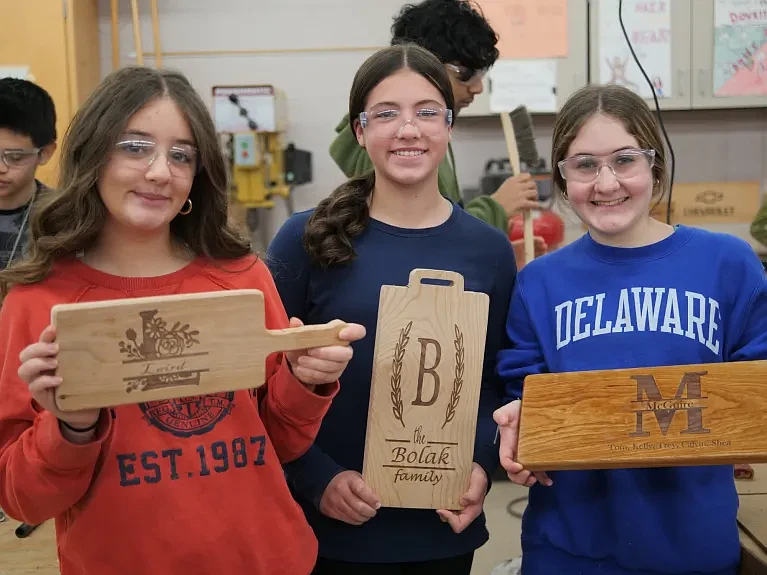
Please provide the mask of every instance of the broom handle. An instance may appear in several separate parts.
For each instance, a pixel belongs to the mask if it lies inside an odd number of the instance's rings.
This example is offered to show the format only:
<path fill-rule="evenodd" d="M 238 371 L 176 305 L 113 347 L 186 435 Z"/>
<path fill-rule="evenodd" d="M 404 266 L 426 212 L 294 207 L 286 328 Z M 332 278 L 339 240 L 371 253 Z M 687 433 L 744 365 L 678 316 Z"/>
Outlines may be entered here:
<path fill-rule="evenodd" d="M 513 172 L 515 176 L 521 174 L 521 169 L 519 156 L 514 129 L 509 114 L 505 113 L 500 113 L 507 149 Z M 524 232 L 523 232 L 525 251 L 525 265 L 534 259 L 534 240 L 533 233 L 532 214 L 530 210 L 523 210 L 524 226 Z"/>

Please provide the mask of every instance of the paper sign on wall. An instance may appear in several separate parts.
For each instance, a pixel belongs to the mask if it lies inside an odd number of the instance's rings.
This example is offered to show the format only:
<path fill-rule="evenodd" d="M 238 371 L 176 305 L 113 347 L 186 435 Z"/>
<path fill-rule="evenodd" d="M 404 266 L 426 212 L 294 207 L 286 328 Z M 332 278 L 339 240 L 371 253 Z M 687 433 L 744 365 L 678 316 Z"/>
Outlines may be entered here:
<path fill-rule="evenodd" d="M 281 130 L 284 111 L 281 100 L 273 86 L 268 85 L 259 85 L 255 86 L 213 86 L 213 117 L 217 131 L 232 133 L 250 131 L 248 117 L 255 122 L 258 130 L 262 131 L 273 132 Z M 247 110 L 247 117 L 241 114 L 240 108 Z"/>
<path fill-rule="evenodd" d="M 540 60 L 498 60 L 489 73 L 490 86 L 489 95 L 490 101 L 489 105 L 491 112 L 496 113 L 509 112 L 521 105 L 526 106 L 531 113 L 557 112 L 556 82 L 557 78 L 557 62 L 553 59 L 542 59 Z"/>
<path fill-rule="evenodd" d="M 566 57 L 568 41 L 567 18 L 567 0 L 475 0 L 482 12 L 499 37 L 497 46 L 501 59 L 554 58 Z"/>
<path fill-rule="evenodd" d="M 718 97 L 761 95 L 767 94 L 767 2 L 763 0 L 717 0 L 715 9 L 713 93 Z"/>
<path fill-rule="evenodd" d="M 10 78 L 25 79 L 29 79 L 29 66 L 0 66 L 0 78 Z"/>
<path fill-rule="evenodd" d="M 671 69 L 672 41 L 670 2 L 649 2 L 637 0 L 625 0 L 623 4 L 622 19 L 635 52 L 653 85 L 658 98 L 668 97 L 673 93 Z M 620 26 L 619 15 L 619 3 L 615 0 L 600 0 L 599 5 L 599 66 L 601 83 L 624 85 L 645 98 L 652 98 L 652 92 L 640 69 L 635 62 Z"/>
<path fill-rule="evenodd" d="M 761 183 L 757 181 L 736 182 L 675 183 L 672 196 L 671 209 L 671 223 L 676 224 L 696 225 L 719 224 L 748 224 L 754 219 L 761 205 Z M 667 197 L 662 200 L 653 210 L 651 215 L 662 221 L 666 221 Z"/>

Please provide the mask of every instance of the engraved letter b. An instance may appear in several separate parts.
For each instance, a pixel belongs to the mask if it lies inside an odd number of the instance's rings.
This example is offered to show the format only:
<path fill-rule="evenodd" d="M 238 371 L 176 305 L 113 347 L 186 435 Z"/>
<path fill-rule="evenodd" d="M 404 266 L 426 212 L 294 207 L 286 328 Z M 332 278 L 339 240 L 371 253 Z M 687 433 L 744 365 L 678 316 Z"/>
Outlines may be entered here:
<path fill-rule="evenodd" d="M 439 376 L 436 369 L 440 362 L 441 358 L 441 347 L 438 341 L 433 339 L 419 338 L 418 340 L 421 345 L 421 352 L 416 399 L 411 404 L 421 406 L 429 406 L 434 404 L 438 397 L 440 384 Z M 432 397 L 427 401 L 423 401 L 423 384 L 424 374 L 431 374 L 434 380 L 434 385 Z M 427 348 L 429 344 L 434 345 L 436 353 L 434 364 L 428 368 L 425 365 Z"/>

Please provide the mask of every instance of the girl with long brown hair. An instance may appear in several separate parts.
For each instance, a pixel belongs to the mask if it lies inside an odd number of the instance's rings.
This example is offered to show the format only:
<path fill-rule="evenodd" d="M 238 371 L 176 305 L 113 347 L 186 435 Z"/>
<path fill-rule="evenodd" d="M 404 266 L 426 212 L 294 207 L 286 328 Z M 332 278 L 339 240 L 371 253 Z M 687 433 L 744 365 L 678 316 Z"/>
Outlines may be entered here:
<path fill-rule="evenodd" d="M 379 499 L 361 478 L 375 338 L 372 334 L 356 345 L 354 357 L 342 378 L 343 392 L 335 399 L 312 448 L 303 457 L 285 466 L 287 477 L 318 538 L 320 549 L 315 575 L 403 575 L 470 575 L 474 551 L 489 539 L 482 509 L 491 476 L 498 465 L 492 412 L 499 404 L 499 385 L 494 369 L 496 352 L 503 344 L 503 324 L 516 272 L 513 249 L 506 235 L 471 215 L 439 193 L 438 172 L 451 134 L 454 103 L 449 77 L 440 61 L 428 51 L 413 45 L 398 45 L 379 51 L 362 64 L 355 77 L 348 102 L 351 126 L 375 167 L 371 174 L 346 181 L 314 209 L 294 216 L 281 228 L 269 249 L 269 263 L 288 312 L 311 324 L 339 314 L 366 327 L 370 335 L 376 331 L 379 296 L 382 285 L 407 285 L 412 269 L 427 268 L 457 272 L 463 276 L 466 290 L 489 294 L 490 308 L 472 474 L 459 511 L 379 508 Z M 434 400 L 448 403 L 449 391 Z"/>
<path fill-rule="evenodd" d="M 30 257 L 0 273 L 4 301 L 0 313 L 0 503 L 9 516 L 35 524 L 55 517 L 60 568 L 63 575 L 93 573 L 222 573 L 242 575 L 310 572 L 316 556 L 316 540 L 286 486 L 280 465 L 307 450 L 338 387 L 337 379 L 351 357 L 351 348 L 339 346 L 269 356 L 266 383 L 258 389 L 68 413 L 58 410 L 53 393 L 58 385 L 56 331 L 49 323 L 54 304 L 249 288 L 264 291 L 267 328 L 288 328 L 289 321 L 266 267 L 227 223 L 228 184 L 225 163 L 209 113 L 192 86 L 178 73 L 139 67 L 122 69 L 108 76 L 78 111 L 63 142 L 60 188 L 32 217 Z M 352 325 L 340 334 L 350 342 L 364 335 L 363 327 Z M 312 365 L 303 365 L 311 353 Z"/>

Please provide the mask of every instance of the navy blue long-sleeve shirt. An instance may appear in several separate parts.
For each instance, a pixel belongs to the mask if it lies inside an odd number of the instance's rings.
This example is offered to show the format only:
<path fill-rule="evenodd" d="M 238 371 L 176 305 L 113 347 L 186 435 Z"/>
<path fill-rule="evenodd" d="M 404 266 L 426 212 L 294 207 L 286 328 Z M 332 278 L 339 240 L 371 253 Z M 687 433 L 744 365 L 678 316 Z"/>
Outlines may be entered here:
<path fill-rule="evenodd" d="M 455 556 L 473 551 L 489 539 L 483 514 L 460 534 L 455 534 L 434 510 L 381 508 L 376 516 L 361 526 L 354 526 L 322 515 L 318 510 L 322 494 L 335 475 L 345 470 L 362 471 L 380 290 L 383 285 L 407 285 L 410 272 L 416 267 L 458 272 L 464 276 L 465 291 L 486 292 L 490 298 L 489 315 L 474 457 L 490 480 L 499 463 L 492 412 L 501 404 L 502 390 L 495 370 L 497 353 L 506 344 L 505 323 L 516 274 L 516 266 L 512 246 L 504 234 L 454 205 L 452 215 L 441 225 L 426 229 L 402 229 L 371 219 L 365 231 L 352 241 L 358 257 L 350 263 L 324 270 L 312 263 L 302 244 L 304 229 L 312 211 L 295 214 L 282 227 L 269 247 L 267 260 L 289 316 L 296 316 L 306 324 L 321 324 L 336 318 L 364 325 L 368 331 L 365 338 L 353 344 L 354 356 L 341 378 L 341 388 L 324 420 L 314 445 L 304 456 L 284 467 L 288 481 L 318 538 L 320 557 L 353 562 L 389 562 L 420 561 Z"/>

